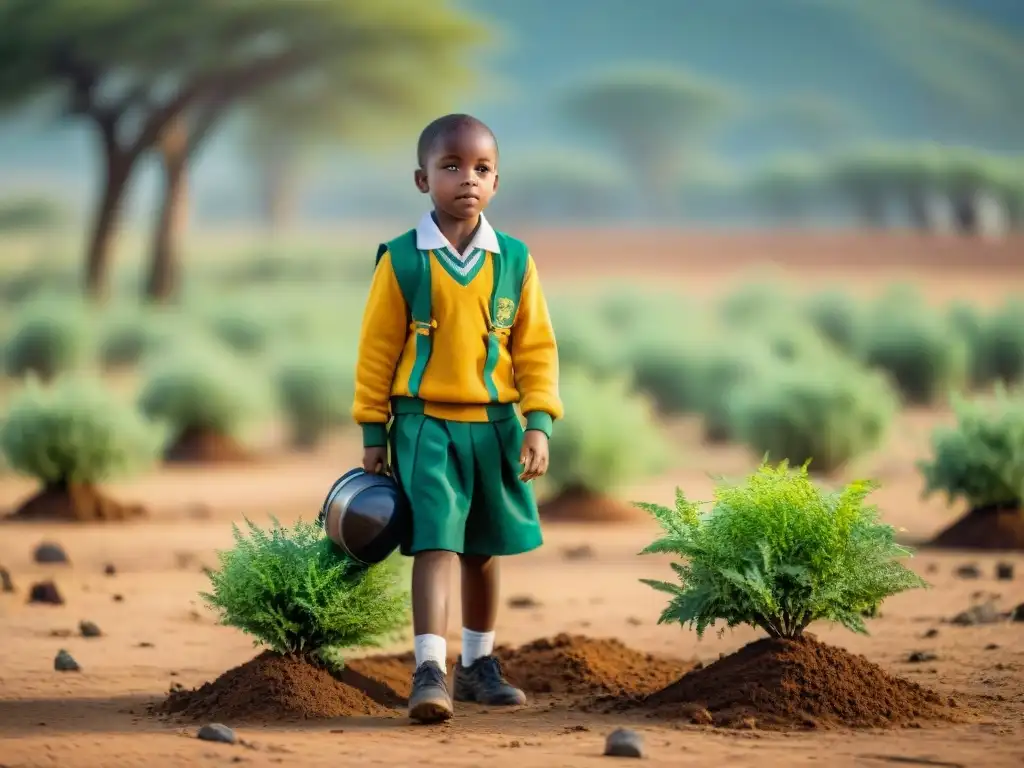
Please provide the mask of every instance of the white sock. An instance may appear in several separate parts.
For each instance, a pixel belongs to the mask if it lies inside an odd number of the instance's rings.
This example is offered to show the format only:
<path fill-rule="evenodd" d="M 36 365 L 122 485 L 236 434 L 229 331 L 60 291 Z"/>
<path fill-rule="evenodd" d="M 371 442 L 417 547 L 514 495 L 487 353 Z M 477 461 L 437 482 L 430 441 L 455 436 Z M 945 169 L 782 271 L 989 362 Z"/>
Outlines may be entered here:
<path fill-rule="evenodd" d="M 462 628 L 462 645 L 461 662 L 464 667 L 469 667 L 478 659 L 492 654 L 495 641 L 495 632 L 478 632 L 464 628 Z"/>
<path fill-rule="evenodd" d="M 430 661 L 436 662 L 443 672 L 447 673 L 446 662 L 446 641 L 444 637 L 432 634 L 415 635 L 414 644 L 415 661 L 417 668 L 425 662 Z"/>

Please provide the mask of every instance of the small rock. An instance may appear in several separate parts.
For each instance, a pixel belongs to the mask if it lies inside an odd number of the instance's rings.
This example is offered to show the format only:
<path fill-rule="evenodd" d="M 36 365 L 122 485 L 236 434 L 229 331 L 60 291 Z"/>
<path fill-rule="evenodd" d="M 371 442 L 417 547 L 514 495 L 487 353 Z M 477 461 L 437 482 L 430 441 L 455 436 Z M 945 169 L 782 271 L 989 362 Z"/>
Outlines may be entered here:
<path fill-rule="evenodd" d="M 117 574 L 117 570 L 114 564 L 109 563 L 104 566 L 104 574 L 107 576 L 113 576 Z"/>
<path fill-rule="evenodd" d="M 79 629 L 82 636 L 87 638 L 96 637 L 100 637 L 102 633 L 99 627 L 93 621 L 83 620 L 79 624 Z"/>
<path fill-rule="evenodd" d="M 0 592 L 7 593 L 13 593 L 15 590 L 9 571 L 0 565 Z"/>
<path fill-rule="evenodd" d="M 626 619 L 627 623 L 633 626 L 639 626 L 643 624 L 643 622 L 639 617 L 631 616 Z"/>
<path fill-rule="evenodd" d="M 985 650 L 988 651 L 995 650 L 999 649 L 999 645 L 994 643 L 990 643 L 985 646 Z"/>
<path fill-rule="evenodd" d="M 69 672 L 76 672 L 81 670 L 80 666 L 66 650 L 62 649 L 57 652 L 54 662 L 54 668 L 56 671 Z"/>
<path fill-rule="evenodd" d="M 907 660 L 912 663 L 919 663 L 938 660 L 938 658 L 936 654 L 930 652 L 918 651 L 910 654 Z"/>
<path fill-rule="evenodd" d="M 71 637 L 73 633 L 68 629 L 60 628 L 62 629 L 54 629 L 49 632 L 51 637 L 59 637 L 64 638 Z"/>
<path fill-rule="evenodd" d="M 124 598 L 123 595 L 119 594 L 114 594 L 112 597 L 113 601 L 118 602 L 123 602 Z"/>
<path fill-rule="evenodd" d="M 69 561 L 66 553 L 62 547 L 58 544 L 49 542 L 44 542 L 37 546 L 34 552 L 34 559 L 36 563 L 51 564 L 67 564 Z"/>
<path fill-rule="evenodd" d="M 939 571 L 939 567 L 937 563 L 931 561 L 926 568 L 926 572 L 930 574 L 934 574 Z"/>
<path fill-rule="evenodd" d="M 975 564 L 970 564 L 968 565 L 960 566 L 955 570 L 955 574 L 958 578 L 967 579 L 975 579 L 980 578 L 981 574 L 980 570 Z"/>
<path fill-rule="evenodd" d="M 197 732 L 197 738 L 201 740 L 231 744 L 236 743 L 236 737 L 234 731 L 230 728 L 224 725 L 217 723 L 203 725 Z"/>
<path fill-rule="evenodd" d="M 755 730 L 757 726 L 757 723 L 755 718 L 748 716 L 739 720 L 735 725 L 739 730 Z"/>
<path fill-rule="evenodd" d="M 605 756 L 639 758 L 643 758 L 643 737 L 638 733 L 630 729 L 621 728 L 615 730 L 607 737 L 604 754 Z"/>
<path fill-rule="evenodd" d="M 590 545 L 585 544 L 572 547 L 567 547 L 562 550 L 563 557 L 568 560 L 580 560 L 593 558 L 595 554 L 593 549 Z"/>
<path fill-rule="evenodd" d="M 683 707 L 682 715 L 693 724 L 698 725 L 711 725 L 714 721 L 710 711 L 703 707 L 693 704 Z"/>
<path fill-rule="evenodd" d="M 926 639 L 931 639 L 937 637 L 939 634 L 939 630 L 935 628 L 931 628 L 925 632 L 922 637 Z"/>
<path fill-rule="evenodd" d="M 47 581 L 38 583 L 32 585 L 28 601 L 30 603 L 35 603 L 56 605 L 60 605 L 64 604 L 64 600 L 53 581 Z"/>
<path fill-rule="evenodd" d="M 181 551 L 175 553 L 175 562 L 178 569 L 185 570 L 189 569 L 196 562 L 196 557 L 194 553 L 190 552 L 179 552 Z"/>
<path fill-rule="evenodd" d="M 1009 581 L 1014 579 L 1014 564 L 1007 562 L 1001 562 L 996 564 L 996 579 L 999 580 Z"/>
<path fill-rule="evenodd" d="M 508 607 L 516 609 L 540 607 L 540 603 L 533 597 L 529 595 L 511 597 L 508 601 Z"/>
<path fill-rule="evenodd" d="M 138 642 L 138 647 L 141 648 L 151 648 L 155 647 L 153 643 L 147 641 L 143 641 L 139 643 Z"/>
<path fill-rule="evenodd" d="M 993 603 L 991 601 L 973 606 L 967 610 L 960 613 L 951 620 L 953 624 L 961 626 L 970 626 L 982 624 L 990 624 L 1000 622 L 1003 617 L 999 612 Z"/>
<path fill-rule="evenodd" d="M 1024 603 L 1021 603 L 1012 610 L 1010 614 L 1010 620 L 1014 622 L 1024 622 Z"/>

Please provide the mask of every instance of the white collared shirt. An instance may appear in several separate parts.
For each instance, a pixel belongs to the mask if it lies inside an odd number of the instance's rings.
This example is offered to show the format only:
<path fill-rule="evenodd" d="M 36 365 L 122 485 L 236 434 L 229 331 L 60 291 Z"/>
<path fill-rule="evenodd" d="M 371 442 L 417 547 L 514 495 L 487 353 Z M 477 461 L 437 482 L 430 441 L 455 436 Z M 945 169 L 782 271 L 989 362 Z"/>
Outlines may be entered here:
<path fill-rule="evenodd" d="M 472 239 L 464 252 L 460 253 L 447 239 L 440 230 L 429 211 L 421 219 L 416 228 L 417 250 L 441 251 L 446 250 L 464 265 L 478 250 L 494 253 L 500 252 L 497 236 L 493 228 L 481 213 L 480 218 L 480 224 Z"/>

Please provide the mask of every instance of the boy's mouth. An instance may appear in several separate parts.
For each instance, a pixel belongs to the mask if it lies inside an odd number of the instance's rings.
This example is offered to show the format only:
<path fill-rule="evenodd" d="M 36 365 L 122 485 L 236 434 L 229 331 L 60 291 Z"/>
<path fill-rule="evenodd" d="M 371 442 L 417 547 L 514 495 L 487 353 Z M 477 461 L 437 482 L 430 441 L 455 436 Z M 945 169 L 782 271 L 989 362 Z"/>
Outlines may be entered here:
<path fill-rule="evenodd" d="M 472 200 L 477 201 L 479 200 L 479 196 L 473 193 L 468 193 L 457 196 L 455 199 L 458 200 Z"/>

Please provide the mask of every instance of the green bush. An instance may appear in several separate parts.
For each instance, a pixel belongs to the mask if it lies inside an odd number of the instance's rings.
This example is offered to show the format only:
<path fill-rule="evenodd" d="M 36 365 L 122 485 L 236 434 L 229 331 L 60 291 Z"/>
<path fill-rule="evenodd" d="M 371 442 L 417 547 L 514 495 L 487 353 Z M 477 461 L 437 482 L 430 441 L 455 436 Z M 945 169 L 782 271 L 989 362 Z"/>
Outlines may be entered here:
<path fill-rule="evenodd" d="M 992 401 L 954 399 L 956 425 L 937 428 L 932 437 L 931 457 L 918 463 L 925 482 L 924 494 L 944 493 L 950 503 L 959 498 L 963 498 L 972 509 L 995 506 L 1021 507 L 1024 502 L 1024 394 L 1018 391 L 1008 395 L 1001 387 Z"/>
<path fill-rule="evenodd" d="M 621 336 L 603 320 L 600 315 L 587 304 L 574 302 L 563 299 L 552 304 L 551 313 L 558 351 L 560 366 L 584 368 L 600 376 L 610 375 L 620 368 L 623 360 Z"/>
<path fill-rule="evenodd" d="M 806 299 L 804 305 L 804 313 L 814 328 L 838 348 L 848 352 L 856 350 L 861 328 L 862 310 L 859 302 L 847 292 L 835 289 L 815 293 Z"/>
<path fill-rule="evenodd" d="M 401 587 L 396 557 L 368 569 L 341 554 L 317 524 L 299 521 L 288 531 L 275 520 L 268 531 L 247 521 L 248 537 L 233 525 L 235 548 L 219 553 L 219 568 L 210 573 L 211 592 L 201 594 L 206 603 L 220 614 L 220 624 L 237 628 L 278 653 L 317 657 L 325 661 L 336 661 L 335 654 L 342 649 L 373 646 L 408 625 L 408 597 Z"/>
<path fill-rule="evenodd" d="M 143 312 L 136 313 L 121 313 L 106 322 L 99 343 L 99 356 L 101 364 L 107 368 L 135 365 L 139 363 L 145 358 L 168 349 L 177 333 L 181 333 L 182 329 L 173 327 L 172 319 Z M 177 322 L 179 327 L 184 320 L 178 317 Z"/>
<path fill-rule="evenodd" d="M 271 412 L 275 404 L 272 391 L 263 373 L 235 358 L 230 351 L 200 346 L 190 350 L 179 350 L 152 364 L 146 376 L 139 398 L 140 409 L 151 419 L 167 424 L 176 440 L 185 431 L 210 432 L 238 438 L 251 421 Z"/>
<path fill-rule="evenodd" d="M 982 386 L 988 383 L 992 378 L 986 334 L 986 321 L 976 307 L 968 302 L 956 301 L 949 305 L 946 315 L 946 320 L 954 335 L 961 340 L 966 350 L 967 364 L 970 383 L 974 386 Z"/>
<path fill-rule="evenodd" d="M 732 396 L 736 389 L 749 381 L 756 381 L 764 370 L 778 363 L 765 345 L 749 341 L 745 342 L 727 337 L 712 339 L 705 351 L 699 387 L 699 401 L 698 408 L 703 420 L 705 440 L 714 443 L 730 441 L 736 438 L 730 405 Z"/>
<path fill-rule="evenodd" d="M 915 294 L 896 289 L 878 301 L 866 323 L 862 355 L 866 363 L 885 372 L 889 375 L 907 403 L 915 405 L 930 405 L 947 398 L 951 392 L 959 391 L 966 385 L 968 361 L 966 343 L 952 331 L 945 318 L 924 305 Z"/>
<path fill-rule="evenodd" d="M 767 454 L 773 461 L 786 460 L 799 466 L 811 460 L 812 470 L 829 473 L 879 445 L 896 411 L 897 397 L 882 375 L 862 369 L 851 362 L 837 359 L 829 365 L 779 365 L 768 368 L 763 376 L 738 388 L 731 399 L 729 408 L 736 437 L 762 455 Z"/>
<path fill-rule="evenodd" d="M 17 472 L 38 478 L 47 486 L 60 487 L 70 484 L 94 484 L 144 468 L 155 460 L 162 445 L 163 435 L 155 425 L 146 422 L 134 408 L 118 399 L 97 382 L 67 378 L 46 387 L 30 380 L 12 403 L 0 427 L 0 449 L 8 465 Z"/>
<path fill-rule="evenodd" d="M 992 378 L 1008 384 L 1014 384 L 1024 381 L 1024 298 L 1016 297 L 1007 300 L 988 320 L 983 330 L 983 353 L 988 371 Z"/>
<path fill-rule="evenodd" d="M 210 328 L 214 337 L 239 354 L 249 356 L 259 355 L 267 349 L 273 336 L 273 327 L 263 312 L 237 310 L 222 310 L 214 314 L 210 321 Z"/>
<path fill-rule="evenodd" d="M 651 406 L 645 398 L 630 391 L 630 383 L 624 379 L 599 379 L 580 369 L 562 370 L 559 383 L 560 393 L 565 406 L 565 417 L 556 424 L 556 435 L 550 445 L 550 467 L 546 480 L 555 491 L 583 490 L 595 493 L 607 492 L 619 484 L 659 471 L 663 468 L 669 450 L 653 418 Z"/>
<path fill-rule="evenodd" d="M 60 203 L 49 198 L 39 197 L 27 197 L 29 198 L 0 200 L 0 232 L 10 232 L 37 231 L 54 227 L 64 222 L 66 218 L 66 210 Z"/>
<path fill-rule="evenodd" d="M 293 443 L 301 448 L 317 445 L 330 428 L 349 422 L 354 393 L 354 362 L 334 351 L 325 350 L 319 353 L 294 354 L 280 363 L 276 375 L 278 398 L 290 423 Z"/>
<path fill-rule="evenodd" d="M 837 622 L 856 632 L 866 633 L 863 616 L 876 612 L 882 601 L 893 594 L 927 585 L 924 581 L 896 560 L 910 553 L 895 543 L 895 529 L 879 522 L 877 509 L 864 503 L 874 484 L 857 481 L 834 493 L 814 485 L 805 468 L 793 471 L 784 462 L 776 467 L 764 464 L 742 484 L 717 486 L 711 511 L 701 511 L 701 503 L 689 501 L 678 489 L 674 509 L 653 504 L 638 504 L 656 518 L 666 534 L 642 551 L 675 555 L 684 561 L 671 564 L 680 584 L 643 579 L 650 586 L 672 596 L 658 622 L 691 625 L 701 637 L 706 629 L 722 620 L 728 628 L 743 624 L 759 627 L 773 637 L 797 638 L 815 620 Z"/>
<path fill-rule="evenodd" d="M 55 305 L 44 305 L 31 308 L 18 317 L 4 348 L 5 369 L 8 375 L 19 377 L 33 374 L 45 380 L 49 380 L 60 374 L 75 369 L 88 358 L 91 340 L 88 319 L 83 313 Z"/>
<path fill-rule="evenodd" d="M 716 306 L 716 316 L 726 324 L 744 327 L 791 314 L 791 298 L 783 287 L 772 280 L 765 279 L 746 282 L 721 298 Z"/>

